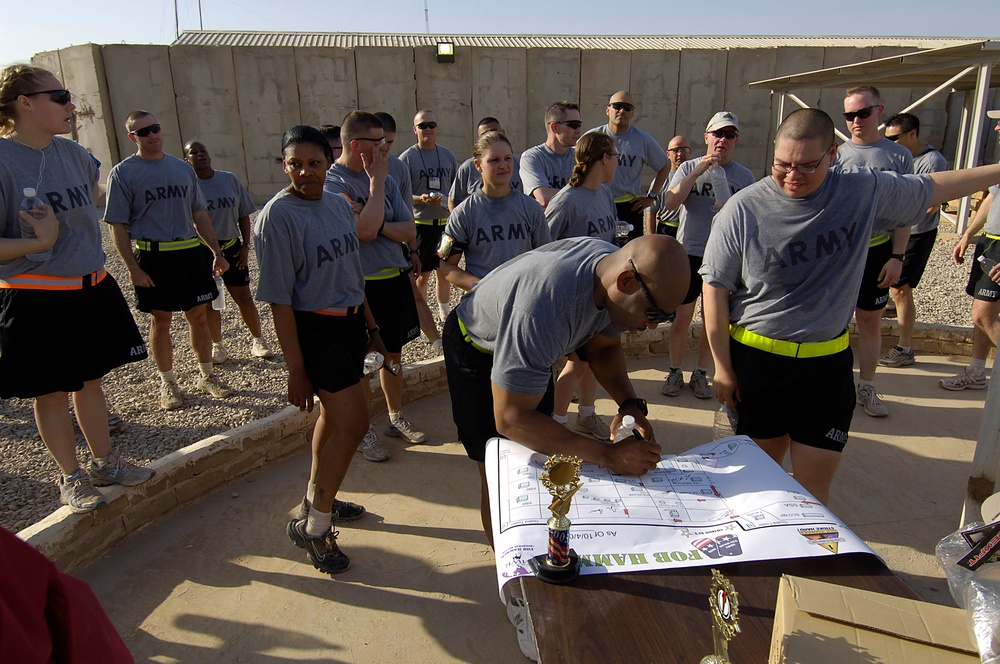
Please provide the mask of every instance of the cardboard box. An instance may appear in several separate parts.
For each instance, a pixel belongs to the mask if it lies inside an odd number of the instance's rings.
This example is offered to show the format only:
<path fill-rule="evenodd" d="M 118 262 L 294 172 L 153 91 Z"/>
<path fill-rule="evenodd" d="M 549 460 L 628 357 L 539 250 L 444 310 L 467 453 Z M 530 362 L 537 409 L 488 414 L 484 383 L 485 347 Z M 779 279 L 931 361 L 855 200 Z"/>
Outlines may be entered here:
<path fill-rule="evenodd" d="M 978 653 L 968 633 L 966 613 L 962 610 L 785 575 L 780 580 L 769 660 L 769 664 L 848 664 L 859 663 L 924 664 L 971 664 L 981 662 Z M 732 644 L 732 653 L 737 653 L 738 638 Z"/>

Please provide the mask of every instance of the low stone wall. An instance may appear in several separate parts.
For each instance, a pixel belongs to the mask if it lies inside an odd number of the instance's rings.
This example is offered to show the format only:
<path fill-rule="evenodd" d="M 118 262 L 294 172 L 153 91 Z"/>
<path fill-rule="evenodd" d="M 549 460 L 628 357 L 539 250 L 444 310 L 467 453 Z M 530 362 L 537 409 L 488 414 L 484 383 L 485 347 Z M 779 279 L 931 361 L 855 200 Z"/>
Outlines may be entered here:
<path fill-rule="evenodd" d="M 153 479 L 139 487 L 110 487 L 103 491 L 108 504 L 88 514 L 76 515 L 64 506 L 39 522 L 19 532 L 18 536 L 52 559 L 61 570 L 68 571 L 98 556 L 137 529 L 152 522 L 178 505 L 199 497 L 228 482 L 235 480 L 273 461 L 308 448 L 311 434 L 318 412 L 305 413 L 290 405 L 285 410 L 258 421 L 200 441 L 157 460 L 151 466 L 157 473 Z M 971 328 L 919 324 L 912 337 L 915 352 L 964 356 L 971 355 Z M 404 374 L 404 401 L 408 403 L 446 391 L 448 384 L 442 357 L 406 367 Z M 628 356 L 666 354 L 668 326 L 627 335 L 624 350 Z M 376 381 L 372 381 L 371 414 L 377 415 L 386 413 L 384 397 Z M 884 345 L 894 343 L 897 328 L 895 320 L 883 323 Z M 689 334 L 689 349 L 696 349 L 700 325 L 692 325 Z M 852 345 L 856 340 L 856 331 L 852 324 Z"/>

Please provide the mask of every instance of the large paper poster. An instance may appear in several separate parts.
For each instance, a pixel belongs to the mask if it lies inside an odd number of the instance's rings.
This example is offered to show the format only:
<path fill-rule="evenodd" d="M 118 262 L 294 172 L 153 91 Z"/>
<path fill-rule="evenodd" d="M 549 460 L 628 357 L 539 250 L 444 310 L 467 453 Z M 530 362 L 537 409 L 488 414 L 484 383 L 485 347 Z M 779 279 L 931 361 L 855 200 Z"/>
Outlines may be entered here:
<path fill-rule="evenodd" d="M 698 447 L 682 455 L 664 455 L 655 469 L 640 477 L 617 475 L 596 464 L 582 464 L 583 485 L 573 498 L 568 518 L 572 521 L 570 545 L 582 559 L 582 574 L 612 573 L 776 559 L 835 555 L 839 553 L 875 553 L 831 512 L 808 493 L 747 436 L 734 436 Z M 518 576 L 531 574 L 526 563 L 533 556 L 546 553 L 550 495 L 540 482 L 546 457 L 508 440 L 496 438 L 488 442 L 486 458 L 499 586 Z"/>

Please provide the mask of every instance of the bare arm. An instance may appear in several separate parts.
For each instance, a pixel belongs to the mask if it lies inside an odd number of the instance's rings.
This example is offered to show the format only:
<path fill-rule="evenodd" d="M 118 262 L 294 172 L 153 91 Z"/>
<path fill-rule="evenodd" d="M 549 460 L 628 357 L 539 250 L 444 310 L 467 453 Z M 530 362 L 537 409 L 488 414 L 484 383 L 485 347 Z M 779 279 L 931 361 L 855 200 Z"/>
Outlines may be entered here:
<path fill-rule="evenodd" d="M 669 161 L 657 173 L 649 191 L 660 192 L 670 173 L 671 165 Z M 654 200 L 651 196 L 640 196 L 638 200 L 633 204 L 632 208 L 635 212 L 640 209 L 647 209 L 653 204 Z"/>
<path fill-rule="evenodd" d="M 1000 164 L 995 164 L 969 169 L 934 172 L 929 175 L 934 184 L 931 205 L 937 205 L 979 191 L 986 190 L 992 185 L 1000 183 Z"/>
<path fill-rule="evenodd" d="M 250 248 L 252 240 L 252 233 L 249 215 L 238 218 L 238 222 L 242 243 L 239 254 L 237 258 L 237 267 L 242 269 L 247 266 Z"/>
<path fill-rule="evenodd" d="M 903 265 L 903 261 L 897 258 L 890 258 L 880 271 L 878 288 L 888 288 L 897 282 L 901 273 Z M 905 254 L 906 249 L 911 230 L 910 226 L 893 228 L 891 232 L 892 238 L 892 254 Z"/>
<path fill-rule="evenodd" d="M 440 262 L 439 267 L 439 275 L 446 281 L 468 292 L 479 280 L 467 271 L 457 267 L 461 257 L 460 253 L 451 256 L 446 260 Z"/>
<path fill-rule="evenodd" d="M 210 218 L 206 211 L 200 211 L 193 214 L 194 225 L 197 233 L 203 243 L 211 249 L 215 256 L 213 267 L 213 276 L 219 276 L 226 272 L 229 268 L 229 264 L 223 256 Z"/>
<path fill-rule="evenodd" d="M 713 378 L 713 389 L 718 400 L 732 408 L 740 399 L 737 378 L 731 362 L 729 328 L 730 306 L 729 299 L 731 294 L 728 290 L 704 283 L 703 290 L 704 323 L 715 366 L 715 374 Z"/>
<path fill-rule="evenodd" d="M 690 172 L 674 186 L 667 190 L 663 197 L 661 204 L 666 209 L 671 211 L 675 210 L 686 201 L 698 177 L 705 173 L 711 166 L 717 162 L 718 158 L 712 155 L 705 155 L 694 170 Z"/>
<path fill-rule="evenodd" d="M 274 327 L 289 373 L 287 384 L 288 388 L 288 400 L 290 404 L 297 406 L 300 410 L 312 411 L 314 403 L 314 395 L 313 386 L 305 370 L 303 357 L 297 335 L 297 327 L 293 311 L 290 305 L 276 304 L 271 304 Z"/>
<path fill-rule="evenodd" d="M 416 242 L 416 225 L 412 218 L 406 221 L 394 222 L 387 222 L 382 229 L 381 234 L 390 239 L 397 242 L 410 244 Z"/>
<path fill-rule="evenodd" d="M 121 223 L 111 223 L 112 237 L 116 250 L 124 263 L 129 273 L 131 283 L 135 286 L 142 287 L 152 287 L 156 285 L 146 272 L 140 268 L 132 250 L 132 242 L 125 224 Z"/>
<path fill-rule="evenodd" d="M 365 172 L 369 175 L 370 182 L 369 197 L 362 210 L 356 217 L 356 228 L 360 241 L 373 241 L 377 236 L 385 218 L 385 183 L 388 172 L 388 159 L 377 150 L 373 153 L 373 158 L 370 163 L 362 153 L 362 161 Z"/>
<path fill-rule="evenodd" d="M 644 212 L 644 217 L 645 235 L 652 235 L 656 233 L 656 222 L 655 215 L 651 208 L 647 208 Z"/>
<path fill-rule="evenodd" d="M 551 198 L 560 190 L 550 187 L 538 187 L 531 192 L 531 195 L 540 203 L 543 208 L 546 208 Z"/>
<path fill-rule="evenodd" d="M 991 192 L 982 202 L 974 217 L 972 222 L 963 234 L 953 250 L 953 257 L 956 263 L 961 264 L 964 262 L 964 255 L 968 245 L 971 241 L 984 227 L 992 204 L 993 195 Z"/>

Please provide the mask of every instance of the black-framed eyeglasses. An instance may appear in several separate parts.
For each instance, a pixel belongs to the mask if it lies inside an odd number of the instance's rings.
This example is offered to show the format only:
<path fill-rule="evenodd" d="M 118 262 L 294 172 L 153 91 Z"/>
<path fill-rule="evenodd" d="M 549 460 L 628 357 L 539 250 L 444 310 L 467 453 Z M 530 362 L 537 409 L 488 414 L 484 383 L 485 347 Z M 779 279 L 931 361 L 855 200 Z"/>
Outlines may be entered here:
<path fill-rule="evenodd" d="M 652 323 L 657 324 L 669 321 L 673 319 L 673 314 L 667 313 L 658 307 L 653 298 L 650 291 L 638 272 L 631 258 L 629 264 L 639 286 L 650 307 L 646 312 L 647 319 Z"/>
<path fill-rule="evenodd" d="M 377 146 L 385 145 L 386 141 L 385 136 L 377 138 L 363 137 L 357 137 L 352 140 L 364 141 L 368 141 L 373 143 Z"/>
<path fill-rule="evenodd" d="M 772 169 L 779 173 L 786 174 L 794 170 L 803 175 L 810 175 L 816 173 L 821 166 L 823 161 L 834 145 L 832 143 L 818 160 L 811 164 L 788 164 L 776 161 L 772 163 Z"/>
<path fill-rule="evenodd" d="M 609 105 L 616 110 L 628 112 L 632 112 L 635 108 L 633 104 L 628 103 L 624 102 L 611 102 Z"/>
<path fill-rule="evenodd" d="M 738 132 L 730 130 L 724 130 L 720 129 L 718 130 L 714 130 L 709 133 L 717 138 L 724 139 L 730 139 L 730 140 L 738 138 Z"/>
<path fill-rule="evenodd" d="M 437 128 L 438 124 L 432 120 L 431 122 L 422 122 L 415 125 L 418 129 L 423 130 L 432 129 Z"/>
<path fill-rule="evenodd" d="M 151 134 L 159 134 L 161 131 L 161 125 L 157 123 L 135 130 L 129 132 L 129 134 L 133 134 L 139 137 L 143 138 L 147 137 Z"/>
<path fill-rule="evenodd" d="M 569 121 L 558 121 L 554 124 L 560 124 L 565 125 L 573 129 L 580 129 L 582 126 L 582 121 L 578 120 L 573 120 Z"/>
<path fill-rule="evenodd" d="M 690 147 L 677 147 L 673 148 L 669 148 L 665 151 L 669 153 L 675 153 L 673 152 L 680 153 L 689 152 L 693 149 Z"/>
<path fill-rule="evenodd" d="M 848 122 L 852 122 L 857 118 L 865 119 L 871 116 L 873 111 L 881 105 L 877 104 L 875 105 L 871 105 L 854 112 L 844 112 L 843 115 Z"/>
<path fill-rule="evenodd" d="M 71 102 L 71 91 L 64 89 L 56 89 L 52 90 L 46 90 L 28 93 L 23 94 L 28 97 L 44 94 L 49 94 L 51 102 L 61 105 L 65 105 Z"/>

